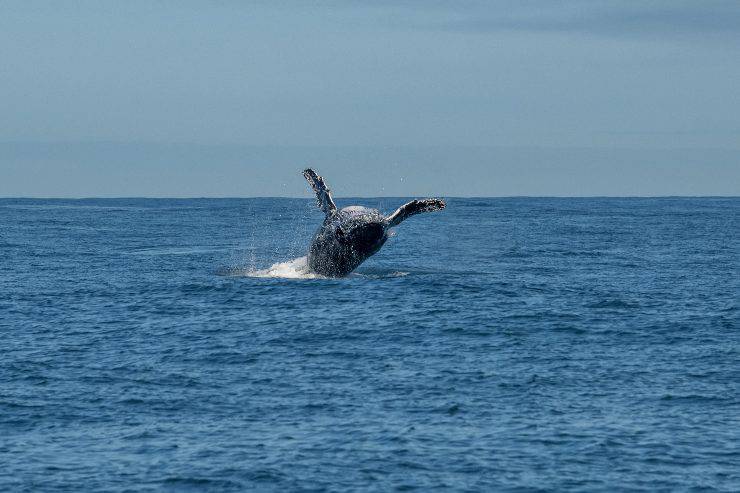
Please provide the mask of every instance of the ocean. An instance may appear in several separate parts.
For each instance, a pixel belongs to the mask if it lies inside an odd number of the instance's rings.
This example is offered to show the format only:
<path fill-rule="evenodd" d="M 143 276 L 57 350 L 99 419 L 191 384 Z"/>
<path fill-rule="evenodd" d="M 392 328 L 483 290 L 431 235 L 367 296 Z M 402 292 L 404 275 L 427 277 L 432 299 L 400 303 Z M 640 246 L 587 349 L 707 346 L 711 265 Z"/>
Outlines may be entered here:
<path fill-rule="evenodd" d="M 740 198 L 526 198 L 450 199 L 444 211 L 416 216 L 401 224 L 382 250 L 346 279 L 324 279 L 307 273 L 303 256 L 323 217 L 312 199 L 264 199 L 100 199 L 66 200 L 0 199 L 0 491 L 573 491 L 740 491 Z M 338 199 L 339 206 L 357 203 L 391 211 L 408 199 Z"/>

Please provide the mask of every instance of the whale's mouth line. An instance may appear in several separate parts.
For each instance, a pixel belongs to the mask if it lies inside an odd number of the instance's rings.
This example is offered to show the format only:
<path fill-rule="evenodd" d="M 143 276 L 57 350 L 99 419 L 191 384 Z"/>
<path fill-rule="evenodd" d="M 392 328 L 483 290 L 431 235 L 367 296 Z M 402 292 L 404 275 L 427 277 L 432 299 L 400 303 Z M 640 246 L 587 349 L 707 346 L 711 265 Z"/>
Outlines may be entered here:
<path fill-rule="evenodd" d="M 343 230 L 342 240 L 347 243 L 351 244 L 360 249 L 371 249 L 380 242 L 382 241 L 385 234 L 385 229 L 380 223 L 367 223 L 352 227 L 348 230 Z"/>

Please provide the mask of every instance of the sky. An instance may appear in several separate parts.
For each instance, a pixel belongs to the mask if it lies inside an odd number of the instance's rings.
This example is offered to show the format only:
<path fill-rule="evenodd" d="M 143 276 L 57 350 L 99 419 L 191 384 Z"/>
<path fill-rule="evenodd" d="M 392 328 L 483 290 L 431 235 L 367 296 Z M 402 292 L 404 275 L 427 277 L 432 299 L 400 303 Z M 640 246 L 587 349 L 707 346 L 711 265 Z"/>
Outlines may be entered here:
<path fill-rule="evenodd" d="M 591 196 L 740 195 L 740 1 L 554 0 L 235 1 L 65 1 L 5 0 L 0 3 L 0 196 L 63 197 L 157 196 L 168 197 L 311 196 L 299 171 L 309 165 L 325 176 L 337 196 Z"/>

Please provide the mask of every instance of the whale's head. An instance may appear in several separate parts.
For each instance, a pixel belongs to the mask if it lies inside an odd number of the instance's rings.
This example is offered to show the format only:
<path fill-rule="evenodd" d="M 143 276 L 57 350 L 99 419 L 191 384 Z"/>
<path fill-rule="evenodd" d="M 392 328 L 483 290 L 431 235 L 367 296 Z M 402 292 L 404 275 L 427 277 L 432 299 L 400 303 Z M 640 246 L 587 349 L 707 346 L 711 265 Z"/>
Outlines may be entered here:
<path fill-rule="evenodd" d="M 336 232 L 337 238 L 340 242 L 350 246 L 359 254 L 368 256 L 380 249 L 387 239 L 386 226 L 384 220 L 384 216 L 377 210 L 359 206 L 351 206 L 340 210 L 338 214 L 339 218 Z"/>

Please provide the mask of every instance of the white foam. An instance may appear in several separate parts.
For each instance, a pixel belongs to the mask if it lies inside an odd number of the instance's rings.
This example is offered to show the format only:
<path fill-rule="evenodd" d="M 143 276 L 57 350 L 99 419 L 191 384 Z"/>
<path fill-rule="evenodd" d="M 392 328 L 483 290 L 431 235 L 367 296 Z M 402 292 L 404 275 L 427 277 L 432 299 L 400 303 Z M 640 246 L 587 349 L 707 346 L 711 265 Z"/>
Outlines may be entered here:
<path fill-rule="evenodd" d="M 245 274 L 250 277 L 270 278 L 305 279 L 320 279 L 325 277 L 311 272 L 308 266 L 307 256 L 303 256 L 289 261 L 276 263 L 266 269 L 249 271 Z"/>
<path fill-rule="evenodd" d="M 219 275 L 232 276 L 241 276 L 257 278 L 311 279 L 330 279 L 324 276 L 311 272 L 308 265 L 307 257 L 304 256 L 287 261 L 275 263 L 268 268 L 259 270 L 240 268 L 231 268 L 218 271 Z M 347 277 L 354 278 L 379 279 L 402 277 L 408 276 L 409 272 L 397 271 L 370 271 L 361 273 L 357 272 L 352 273 Z"/>

